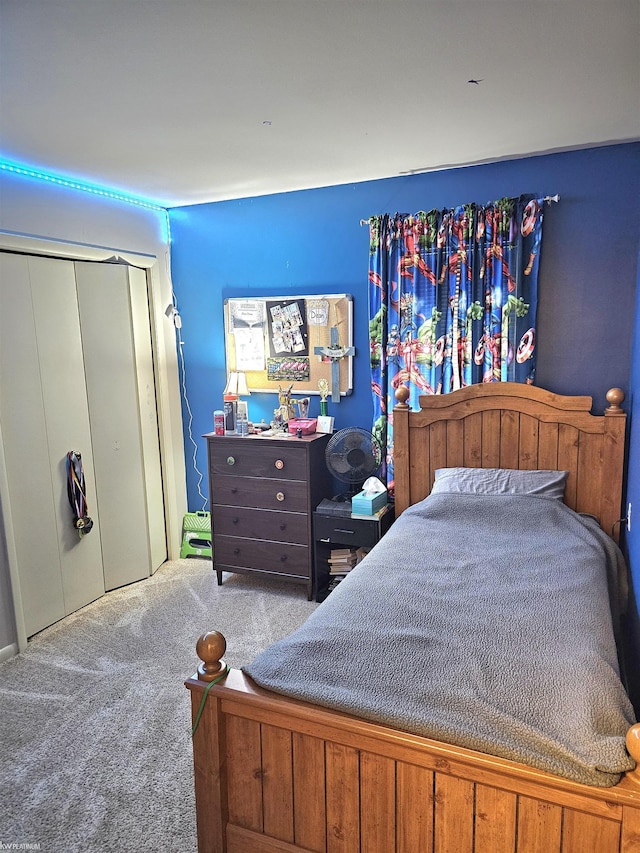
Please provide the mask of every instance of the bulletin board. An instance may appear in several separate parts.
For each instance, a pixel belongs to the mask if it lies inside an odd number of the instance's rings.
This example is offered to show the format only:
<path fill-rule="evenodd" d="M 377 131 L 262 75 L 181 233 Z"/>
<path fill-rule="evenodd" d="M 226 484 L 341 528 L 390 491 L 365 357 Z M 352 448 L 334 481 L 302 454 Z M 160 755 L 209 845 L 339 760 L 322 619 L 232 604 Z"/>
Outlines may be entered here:
<path fill-rule="evenodd" d="M 332 366 L 338 362 L 340 395 L 351 394 L 353 387 L 353 354 L 332 359 L 328 354 L 317 354 L 316 348 L 329 349 L 334 354 L 346 347 L 353 348 L 353 297 L 347 294 L 324 295 L 229 298 L 224 301 L 225 352 L 227 371 L 245 371 L 249 390 L 278 393 L 279 386 L 294 383 L 293 393 L 319 394 L 318 382 L 323 378 L 332 388 Z"/>

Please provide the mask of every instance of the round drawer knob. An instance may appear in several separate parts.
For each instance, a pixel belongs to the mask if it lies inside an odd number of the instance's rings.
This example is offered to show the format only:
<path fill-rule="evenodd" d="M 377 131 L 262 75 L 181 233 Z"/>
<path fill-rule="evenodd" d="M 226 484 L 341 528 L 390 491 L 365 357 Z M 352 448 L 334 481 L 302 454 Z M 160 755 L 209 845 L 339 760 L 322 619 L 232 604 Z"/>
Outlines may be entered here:
<path fill-rule="evenodd" d="M 284 467 L 284 461 L 281 459 L 276 459 L 274 463 L 275 468 L 281 471 Z"/>
<path fill-rule="evenodd" d="M 277 492 L 276 495 L 277 500 L 280 502 L 281 502 L 285 500 L 285 496 L 283 492 Z"/>
<path fill-rule="evenodd" d="M 233 466 L 234 465 L 236 460 L 235 459 L 233 456 L 229 456 L 226 461 L 229 466 Z"/>
<path fill-rule="evenodd" d="M 280 558 L 281 562 L 285 562 L 287 558 L 287 556 L 283 554 Z"/>
<path fill-rule="evenodd" d="M 239 548 L 235 548 L 234 551 L 234 555 L 238 555 L 240 553 L 240 549 Z"/>
<path fill-rule="evenodd" d="M 283 531 L 286 529 L 286 525 L 285 523 L 281 523 L 280 526 L 280 530 Z"/>
<path fill-rule="evenodd" d="M 232 518 L 232 522 L 235 526 L 236 525 L 239 523 L 239 519 L 237 517 L 233 517 L 235 518 Z"/>

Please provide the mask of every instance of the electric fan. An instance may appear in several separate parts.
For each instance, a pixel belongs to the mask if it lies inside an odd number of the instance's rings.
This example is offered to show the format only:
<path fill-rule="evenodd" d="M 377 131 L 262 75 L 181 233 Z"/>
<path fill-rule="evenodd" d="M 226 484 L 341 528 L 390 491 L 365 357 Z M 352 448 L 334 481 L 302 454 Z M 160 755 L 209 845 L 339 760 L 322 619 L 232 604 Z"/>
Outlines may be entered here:
<path fill-rule="evenodd" d="M 360 427 L 349 427 L 338 431 L 332 436 L 327 445 L 325 452 L 326 465 L 337 480 L 350 484 L 350 493 L 345 497 L 350 498 L 359 491 L 365 480 L 377 472 L 382 460 L 382 451 L 379 443 L 373 434 Z"/>

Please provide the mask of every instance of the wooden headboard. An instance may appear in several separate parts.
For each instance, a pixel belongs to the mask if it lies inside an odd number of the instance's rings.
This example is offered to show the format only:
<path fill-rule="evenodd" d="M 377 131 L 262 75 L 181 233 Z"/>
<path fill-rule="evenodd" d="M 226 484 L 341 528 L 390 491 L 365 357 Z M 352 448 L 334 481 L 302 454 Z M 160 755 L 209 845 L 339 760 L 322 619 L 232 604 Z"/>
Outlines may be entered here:
<path fill-rule="evenodd" d="M 591 415 L 592 398 L 561 396 L 531 385 L 516 383 L 490 383 L 469 386 L 445 395 L 426 395 L 419 398 L 420 410 L 413 412 L 407 404 L 409 390 L 402 385 L 396 392 L 398 403 L 393 410 L 395 516 L 430 493 L 437 467 L 460 467 L 563 470 L 569 471 L 564 502 L 573 510 L 596 515 L 603 530 L 618 542 L 622 497 L 626 414 L 621 408 L 625 393 L 620 389 L 611 389 L 606 396 L 609 406 L 602 417 Z"/>

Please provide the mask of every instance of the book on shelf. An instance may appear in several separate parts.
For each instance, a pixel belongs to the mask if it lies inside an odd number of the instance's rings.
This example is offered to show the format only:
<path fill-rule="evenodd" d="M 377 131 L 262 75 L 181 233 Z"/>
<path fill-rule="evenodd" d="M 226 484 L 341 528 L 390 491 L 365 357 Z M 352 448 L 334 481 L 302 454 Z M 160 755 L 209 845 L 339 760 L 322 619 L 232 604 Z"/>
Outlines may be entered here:
<path fill-rule="evenodd" d="M 345 575 L 361 561 L 368 552 L 368 548 L 359 547 L 350 549 L 333 549 L 328 559 L 330 575 Z"/>
<path fill-rule="evenodd" d="M 334 559 L 349 557 L 356 553 L 356 548 L 344 548 L 340 549 L 332 548 L 330 552 L 330 558 Z"/>
<path fill-rule="evenodd" d="M 352 554 L 346 554 L 342 557 L 332 554 L 329 558 L 329 562 L 335 565 L 339 563 L 355 563 L 356 559 L 356 554 L 355 549 Z"/>
<path fill-rule="evenodd" d="M 351 513 L 351 518 L 358 519 L 375 520 L 379 519 L 388 511 L 390 507 L 390 503 L 387 503 L 374 513 L 372 514 Z"/>
<path fill-rule="evenodd" d="M 327 588 L 327 595 L 333 591 L 343 579 L 343 576 L 338 575 L 331 578 Z"/>
<path fill-rule="evenodd" d="M 330 575 L 340 574 L 344 574 L 351 570 L 356 563 L 357 559 L 357 549 L 353 548 L 344 548 L 340 549 L 332 549 L 328 558 L 329 568 Z"/>
<path fill-rule="evenodd" d="M 356 564 L 355 560 L 352 562 L 329 563 L 329 570 L 330 574 L 345 573 L 351 570 Z"/>

